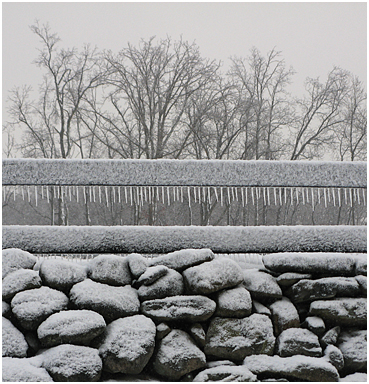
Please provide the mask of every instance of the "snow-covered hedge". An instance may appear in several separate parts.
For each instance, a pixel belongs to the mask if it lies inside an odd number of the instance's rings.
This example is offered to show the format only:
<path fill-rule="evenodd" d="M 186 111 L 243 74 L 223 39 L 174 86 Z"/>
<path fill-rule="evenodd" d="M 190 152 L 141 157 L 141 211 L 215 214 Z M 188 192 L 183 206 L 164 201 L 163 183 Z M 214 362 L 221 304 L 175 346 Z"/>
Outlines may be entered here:
<path fill-rule="evenodd" d="M 165 226 L 161 227 L 141 226 L 116 226 L 112 227 L 96 226 L 3 226 L 2 233 L 3 248 L 10 248 L 15 247 L 35 253 L 129 253 L 133 252 L 146 253 L 163 253 L 188 248 L 210 248 L 216 253 L 260 253 L 283 252 L 366 252 L 367 247 L 366 240 L 367 228 L 363 226 L 261 226 L 257 227 L 227 226 Z"/>
<path fill-rule="evenodd" d="M 366 162 L 334 162 L 312 161 L 270 161 L 210 160 L 106 160 L 86 159 L 82 160 L 60 159 L 5 159 L 2 164 L 2 179 L 3 185 L 101 185 L 146 186 L 229 186 L 290 187 L 347 187 L 351 188 L 366 187 L 367 179 L 366 168 Z"/>
<path fill-rule="evenodd" d="M 18 249 L 3 250 L 3 292 L 2 381 L 7 382 L 33 381 L 126 381 L 282 381 L 366 381 L 367 301 L 366 297 L 367 273 L 366 254 L 289 254 L 290 262 L 286 263 L 285 253 L 263 257 L 264 265 L 256 269 L 243 269 L 231 259 L 214 255 L 210 249 L 186 249 L 151 259 L 135 253 L 128 256 L 100 255 L 88 263 L 75 263 L 52 258 L 36 264 L 37 257 Z"/>

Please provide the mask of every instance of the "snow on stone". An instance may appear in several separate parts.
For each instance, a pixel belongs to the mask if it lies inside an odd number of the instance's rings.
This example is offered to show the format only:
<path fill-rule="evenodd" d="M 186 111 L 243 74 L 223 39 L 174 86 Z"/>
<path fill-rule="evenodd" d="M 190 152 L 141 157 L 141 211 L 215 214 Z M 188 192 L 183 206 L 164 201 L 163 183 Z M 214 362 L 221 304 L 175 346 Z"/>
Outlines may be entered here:
<path fill-rule="evenodd" d="M 206 369 L 200 372 L 193 380 L 195 382 L 209 382 L 220 381 L 243 382 L 253 382 L 257 381 L 257 377 L 250 370 L 244 366 L 236 366 L 223 365 L 215 367 Z"/>
<path fill-rule="evenodd" d="M 11 321 L 5 318 L 2 318 L 2 356 L 13 357 L 19 357 L 19 358 L 27 356 L 28 345 L 23 334 L 11 323 Z"/>
<path fill-rule="evenodd" d="M 53 382 L 52 378 L 44 368 L 36 367 L 32 364 L 30 362 L 31 359 L 19 358 L 3 357 L 2 362 L 2 381 L 5 382 Z"/>
<path fill-rule="evenodd" d="M 29 289 L 40 288 L 41 286 L 41 279 L 39 275 L 36 271 L 28 269 L 19 269 L 10 273 L 3 279 L 2 284 L 2 297 L 4 301 L 9 301 L 19 292 Z"/>
<path fill-rule="evenodd" d="M 28 269 L 32 269 L 36 262 L 37 258 L 28 252 L 24 251 L 25 248 L 20 249 L 16 248 L 10 248 L 6 247 L 3 242 L 3 248 L 8 248 L 2 250 L 2 279 L 9 273 L 22 268 Z"/>

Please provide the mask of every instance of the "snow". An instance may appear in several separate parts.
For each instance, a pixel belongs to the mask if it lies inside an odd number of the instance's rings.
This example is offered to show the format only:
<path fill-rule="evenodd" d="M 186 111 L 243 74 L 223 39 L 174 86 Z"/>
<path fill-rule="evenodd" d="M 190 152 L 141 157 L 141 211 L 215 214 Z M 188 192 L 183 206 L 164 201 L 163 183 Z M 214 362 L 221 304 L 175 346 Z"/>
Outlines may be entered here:
<path fill-rule="evenodd" d="M 174 160 L 160 159 L 156 160 L 132 159 L 119 160 L 87 159 L 4 159 L 3 164 L 3 185 L 84 185 L 161 186 L 251 186 L 280 187 L 284 186 L 337 187 L 366 187 L 366 162 L 335 162 L 313 161 L 269 161 L 215 160 Z"/>
<path fill-rule="evenodd" d="M 164 253 L 189 248 L 209 248 L 216 253 L 242 253 L 253 252 L 258 253 L 285 252 L 366 252 L 367 246 L 367 226 L 259 226 L 255 227 L 227 226 L 164 226 L 160 227 L 142 226 L 115 226 L 111 227 L 97 226 L 3 226 L 3 247 L 16 247 L 36 253 L 130 253 L 134 252 L 143 253 Z"/>
<path fill-rule="evenodd" d="M 52 378 L 50 376 L 44 368 L 36 367 L 30 363 L 30 359 L 24 359 L 6 357 L 2 359 L 2 381 L 5 382 L 52 382 Z"/>

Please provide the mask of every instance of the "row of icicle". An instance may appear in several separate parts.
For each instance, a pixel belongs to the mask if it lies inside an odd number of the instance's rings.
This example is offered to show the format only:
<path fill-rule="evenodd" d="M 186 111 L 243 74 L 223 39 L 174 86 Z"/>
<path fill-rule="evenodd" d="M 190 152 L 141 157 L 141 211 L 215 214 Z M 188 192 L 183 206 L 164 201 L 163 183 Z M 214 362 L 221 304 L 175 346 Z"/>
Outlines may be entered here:
<path fill-rule="evenodd" d="M 220 202 L 221 206 L 226 204 L 230 205 L 233 201 L 242 202 L 243 207 L 250 202 L 254 205 L 262 200 L 263 205 L 282 205 L 288 202 L 292 205 L 297 204 L 311 204 L 313 209 L 318 204 L 324 203 L 325 207 L 332 202 L 334 206 L 340 206 L 344 203 L 352 207 L 354 203 L 366 205 L 366 188 L 327 188 L 305 187 L 223 187 L 173 186 L 3 186 L 3 196 L 4 202 L 12 194 L 15 201 L 17 195 L 30 202 L 33 197 L 37 207 L 39 198 L 49 201 L 53 196 L 64 201 L 73 200 L 87 202 L 104 202 L 108 206 L 113 203 L 123 203 L 142 206 L 146 203 L 160 202 L 169 205 L 174 202 L 187 202 L 189 206 L 193 203 L 207 203 Z"/>

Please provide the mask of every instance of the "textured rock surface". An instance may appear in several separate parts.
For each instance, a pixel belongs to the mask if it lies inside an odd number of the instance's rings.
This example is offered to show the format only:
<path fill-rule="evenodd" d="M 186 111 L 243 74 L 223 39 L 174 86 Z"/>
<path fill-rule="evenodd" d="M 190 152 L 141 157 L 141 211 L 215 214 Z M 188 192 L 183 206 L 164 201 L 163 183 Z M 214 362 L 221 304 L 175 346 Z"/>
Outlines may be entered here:
<path fill-rule="evenodd" d="M 275 334 L 279 335 L 283 330 L 294 327 L 299 327 L 300 321 L 298 313 L 296 307 L 292 304 L 290 300 L 284 297 L 282 299 L 275 302 L 269 306 L 269 308 L 272 314 L 272 319 L 274 327 Z"/>
<path fill-rule="evenodd" d="M 221 290 L 226 288 L 230 288 L 239 285 L 243 280 L 243 274 L 241 269 L 237 263 L 227 258 L 219 258 L 212 261 L 203 263 L 203 264 L 186 269 L 183 274 L 186 290 L 192 294 L 207 294 Z"/>
<path fill-rule="evenodd" d="M 224 317 L 233 317 L 240 318 L 245 317 L 250 315 L 252 310 L 252 301 L 250 293 L 243 286 L 239 286 L 234 288 L 223 290 L 216 294 L 215 298 L 217 305 L 215 316 Z"/>
<path fill-rule="evenodd" d="M 2 381 L 5 382 L 53 382 L 52 378 L 44 368 L 35 366 L 29 362 L 31 359 L 4 357 L 2 360 Z"/>
<path fill-rule="evenodd" d="M 64 344 L 48 349 L 42 353 L 43 362 L 43 366 L 54 380 L 55 381 L 71 381 L 75 382 L 88 381 L 98 381 L 100 377 L 102 368 L 102 362 L 96 349 L 84 346 L 77 346 L 68 344 Z"/>
<path fill-rule="evenodd" d="M 129 255 L 128 254 L 127 259 L 129 268 L 132 276 L 136 279 L 140 277 L 146 270 L 148 266 L 148 262 L 146 258 L 141 255 L 136 253 L 133 253 Z"/>
<path fill-rule="evenodd" d="M 90 279 L 94 281 L 111 285 L 116 286 L 122 286 L 126 285 L 131 284 L 132 280 L 127 257 L 123 257 L 114 255 L 100 255 L 91 260 L 88 266 L 88 275 Z"/>
<path fill-rule="evenodd" d="M 353 276 L 355 273 L 355 268 L 356 260 L 355 255 L 342 253 L 291 253 L 285 252 L 287 253 L 269 254 L 263 256 L 263 262 L 266 268 L 279 273 L 291 272 L 306 273 L 315 275 L 336 276 Z"/>
<path fill-rule="evenodd" d="M 157 265 L 159 266 L 148 267 L 144 273 L 138 278 L 137 282 L 138 286 L 143 284 L 147 286 L 153 283 L 161 277 L 167 274 L 169 271 L 168 267 L 167 267 L 163 265 Z"/>
<path fill-rule="evenodd" d="M 75 263 L 66 261 L 61 259 L 45 259 L 41 264 L 39 273 L 41 277 L 44 284 L 52 288 L 67 292 L 68 292 L 73 285 L 82 281 L 87 278 L 87 272 L 85 267 Z"/>
<path fill-rule="evenodd" d="M 348 330 L 340 333 L 337 343 L 337 347 L 341 350 L 344 358 L 344 368 L 345 372 L 352 373 L 359 371 L 365 371 L 367 363 L 367 330 Z"/>
<path fill-rule="evenodd" d="M 104 363 L 104 370 L 115 373 L 119 372 L 129 374 L 139 374 L 147 364 L 153 353 L 155 344 L 156 327 L 152 320 L 142 315 L 136 315 L 128 317 L 117 319 L 107 326 L 99 346 L 99 353 Z"/>
<path fill-rule="evenodd" d="M 8 319 L 10 319 L 11 315 L 11 309 L 10 304 L 6 303 L 7 302 L 2 301 L 2 316 Z"/>
<path fill-rule="evenodd" d="M 367 382 L 367 374 L 365 373 L 353 373 L 355 374 L 351 374 L 344 377 L 339 380 L 341 382 Z"/>
<path fill-rule="evenodd" d="M 137 291 L 130 286 L 117 287 L 92 281 L 93 280 L 87 279 L 82 282 L 74 285 L 70 292 L 70 301 L 79 309 L 88 309 L 96 312 L 102 315 L 107 322 L 110 322 L 120 317 L 128 316 L 136 314 L 139 312 L 140 303 L 138 298 Z"/>
<path fill-rule="evenodd" d="M 244 280 L 243 284 L 247 290 L 251 293 L 252 297 L 258 300 L 262 300 L 264 298 L 282 298 L 282 291 L 275 278 L 268 273 L 262 272 L 256 269 L 248 269 L 243 271 Z"/>
<path fill-rule="evenodd" d="M 318 337 L 310 331 L 306 329 L 296 328 L 290 328 L 285 330 L 278 336 L 277 341 L 277 354 L 282 357 L 285 357 L 297 355 L 303 355 L 315 357 L 320 357 L 322 354 L 322 349 L 320 346 Z"/>
<path fill-rule="evenodd" d="M 62 292 L 43 286 L 42 288 L 27 290 L 16 294 L 11 302 L 12 311 L 22 327 L 28 330 L 35 330 L 47 317 L 56 312 L 67 309 L 69 301 L 67 296 Z"/>
<path fill-rule="evenodd" d="M 138 290 L 138 295 L 141 301 L 149 300 L 154 299 L 159 299 L 171 296 L 181 295 L 183 293 L 184 289 L 183 277 L 180 273 L 172 269 L 169 269 L 167 274 L 163 276 L 151 284 L 147 286 L 145 285 L 141 285 Z"/>
<path fill-rule="evenodd" d="M 196 345 L 187 333 L 181 330 L 172 330 L 167 336 L 160 341 L 154 363 L 154 370 L 160 375 L 172 380 L 176 380 L 188 373 L 204 367 L 206 366 L 206 359 L 205 355 Z"/>
<path fill-rule="evenodd" d="M 205 353 L 219 358 L 237 361 L 243 360 L 246 356 L 254 354 L 272 354 L 274 349 L 275 339 L 273 332 L 273 328 L 270 318 L 264 315 L 255 314 L 241 319 L 221 318 L 215 318 L 211 320 L 209 328 L 206 337 Z"/>
<path fill-rule="evenodd" d="M 291 272 L 287 272 L 280 275 L 276 278 L 277 282 L 280 286 L 287 287 L 292 285 L 303 279 L 311 279 L 313 275 L 309 274 L 304 274 Z"/>
<path fill-rule="evenodd" d="M 367 276 L 359 275 L 358 274 L 355 278 L 358 283 L 360 287 L 361 293 L 361 295 L 366 297 L 367 295 Z"/>
<path fill-rule="evenodd" d="M 363 298 L 337 298 L 332 300 L 320 300 L 312 302 L 310 306 L 310 313 L 320 317 L 327 321 L 340 325 L 346 325 L 351 327 L 356 326 L 365 326 L 367 323 L 367 300 Z"/>
<path fill-rule="evenodd" d="M 357 256 L 356 254 L 355 270 L 355 274 L 360 275 L 367 275 L 367 256 L 364 254 L 358 254 Z"/>
<path fill-rule="evenodd" d="M 329 345 L 334 345 L 337 343 L 338 337 L 340 333 L 340 328 L 339 326 L 335 326 L 327 331 L 323 336 L 321 339 L 321 343 L 323 347 L 325 347 Z"/>
<path fill-rule="evenodd" d="M 10 248 L 2 250 L 2 279 L 9 273 L 19 269 L 32 269 L 37 262 L 37 258 L 30 253 L 16 248 Z"/>
<path fill-rule="evenodd" d="M 8 319 L 2 317 L 2 356 L 23 358 L 27 356 L 28 345 L 24 336 Z"/>
<path fill-rule="evenodd" d="M 271 317 L 271 312 L 269 308 L 259 302 L 255 300 L 252 301 L 253 305 L 253 309 L 255 313 L 267 315 L 267 316 Z"/>
<path fill-rule="evenodd" d="M 300 302 L 337 297 L 354 297 L 360 295 L 360 286 L 355 278 L 335 277 L 330 277 L 328 278 L 323 278 L 315 280 L 308 280 L 304 279 L 295 284 L 291 288 L 291 300 L 296 303 Z"/>
<path fill-rule="evenodd" d="M 171 329 L 166 323 L 162 322 L 156 326 L 156 336 L 157 340 L 161 340 L 163 338 L 168 334 L 170 333 Z"/>
<path fill-rule="evenodd" d="M 206 369 L 200 372 L 193 380 L 195 382 L 213 382 L 217 381 L 238 382 L 253 382 L 257 381 L 257 377 L 250 370 L 244 366 L 238 366 L 222 365 L 220 366 Z"/>
<path fill-rule="evenodd" d="M 4 301 L 9 301 L 19 292 L 30 289 L 39 288 L 41 287 L 41 279 L 38 272 L 28 269 L 19 269 L 10 273 L 3 279 L 2 284 L 2 297 Z"/>
<path fill-rule="evenodd" d="M 99 335 L 104 331 L 106 324 L 104 318 L 99 314 L 93 311 L 87 310 L 71 310 L 69 311 L 62 311 L 54 314 L 49 317 L 42 323 L 40 325 L 37 330 L 38 339 L 43 347 L 50 347 L 62 344 L 67 344 L 88 345 L 90 341 Z"/>
<path fill-rule="evenodd" d="M 339 381 L 339 375 L 335 367 L 323 358 L 319 358 L 304 356 L 295 356 L 283 358 L 278 356 L 260 356 L 255 355 L 253 356 L 246 357 L 243 363 L 250 371 L 257 375 L 261 375 L 271 377 L 274 375 L 281 377 L 297 379 L 303 381 L 323 382 L 328 381 Z"/>
<path fill-rule="evenodd" d="M 190 335 L 198 346 L 202 349 L 204 348 L 206 340 L 206 334 L 203 327 L 200 323 L 196 323 L 190 326 L 189 333 Z"/>
<path fill-rule="evenodd" d="M 320 317 L 314 316 L 307 316 L 305 320 L 301 325 L 301 327 L 304 327 L 320 337 L 325 333 L 326 329 L 324 321 Z"/>
<path fill-rule="evenodd" d="M 340 371 L 344 366 L 344 358 L 342 353 L 339 348 L 333 345 L 328 345 L 324 351 L 324 356 L 331 364 L 335 366 L 338 371 Z"/>
<path fill-rule="evenodd" d="M 190 267 L 198 265 L 204 262 L 210 261 L 214 259 L 214 253 L 209 249 L 184 249 L 151 259 L 149 263 L 151 266 L 160 265 L 164 265 L 169 268 L 174 269 L 178 271 L 182 271 Z"/>
<path fill-rule="evenodd" d="M 216 308 L 216 303 L 207 297 L 198 295 L 196 296 L 174 296 L 165 298 L 146 301 L 142 303 L 141 310 L 143 314 L 152 318 L 156 321 L 164 321 L 183 320 L 193 322 L 205 321 L 212 316 Z"/>

